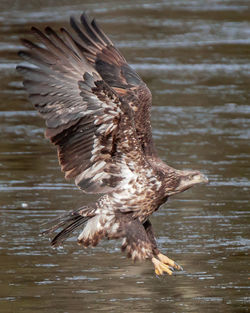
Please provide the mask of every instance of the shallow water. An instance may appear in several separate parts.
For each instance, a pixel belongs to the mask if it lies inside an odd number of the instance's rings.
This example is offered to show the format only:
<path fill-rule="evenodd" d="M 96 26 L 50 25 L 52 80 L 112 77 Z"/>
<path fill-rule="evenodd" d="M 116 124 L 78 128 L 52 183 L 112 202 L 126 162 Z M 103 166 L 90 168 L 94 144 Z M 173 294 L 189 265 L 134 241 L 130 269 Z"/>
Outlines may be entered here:
<path fill-rule="evenodd" d="M 248 1 L 177 1 L 100 1 L 96 3 L 89 1 L 45 1 L 41 2 L 16 0 L 1 2 L 0 27 L 0 133 L 0 204 L 1 208 L 0 279 L 0 312 L 107 312 L 247 312 L 250 306 L 249 287 L 249 213 L 250 181 L 249 150 L 250 128 L 249 78 L 250 72 L 250 18 Z M 210 179 L 210 185 L 196 187 L 172 199 L 157 212 L 152 219 L 160 248 L 185 268 L 175 276 L 156 278 L 150 262 L 132 264 L 120 251 L 120 243 L 115 241 L 104 241 L 94 249 L 83 249 L 76 244 L 75 237 L 67 241 L 61 249 L 54 250 L 50 248 L 48 239 L 37 235 L 45 228 L 42 224 L 70 209 L 76 208 L 93 200 L 92 196 L 82 194 L 73 184 L 65 181 L 57 163 L 55 150 L 43 137 L 43 122 L 34 111 L 27 99 L 15 67 L 19 60 L 16 53 L 20 48 L 19 37 L 29 36 L 29 26 L 34 25 L 42 28 L 48 24 L 56 28 L 67 25 L 70 14 L 78 16 L 85 8 L 96 18 L 151 89 L 153 96 L 152 122 L 155 140 L 160 156 L 171 165 L 180 169 L 201 169 Z"/>

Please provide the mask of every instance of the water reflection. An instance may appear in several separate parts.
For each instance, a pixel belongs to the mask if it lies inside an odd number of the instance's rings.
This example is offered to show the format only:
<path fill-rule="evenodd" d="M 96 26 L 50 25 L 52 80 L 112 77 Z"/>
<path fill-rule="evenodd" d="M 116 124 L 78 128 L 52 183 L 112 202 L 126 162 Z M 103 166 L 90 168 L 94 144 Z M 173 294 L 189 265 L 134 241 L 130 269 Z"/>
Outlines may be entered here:
<path fill-rule="evenodd" d="M 45 1 L 37 3 L 20 0 L 12 2 L 3 2 L 0 20 L 0 95 L 1 99 L 0 120 L 0 189 L 1 221 L 0 268 L 0 312 L 81 312 L 92 311 L 121 312 L 247 312 L 249 305 L 248 255 L 249 251 L 249 136 L 249 71 L 249 45 L 250 21 L 247 1 L 191 1 L 175 0 L 158 2 L 146 1 L 142 2 L 106 1 L 101 4 L 85 1 L 83 9 L 82 1 Z M 70 15 L 77 15 L 86 8 L 96 17 L 152 90 L 154 101 L 152 120 L 155 141 L 162 159 L 175 167 L 203 170 L 210 177 L 210 185 L 197 187 L 173 199 L 152 218 L 160 247 L 184 267 L 184 271 L 173 277 L 155 278 L 150 263 L 132 264 L 119 252 L 120 242 L 106 241 L 94 249 L 80 249 L 75 242 L 75 238 L 71 238 L 62 249 L 51 250 L 48 238 L 38 237 L 44 223 L 68 210 L 93 200 L 92 196 L 81 194 L 73 184 L 64 181 L 56 159 L 56 153 L 43 137 L 44 125 L 28 101 L 14 66 L 19 60 L 15 52 L 21 48 L 19 38 L 27 35 L 32 24 L 42 28 L 48 24 L 57 28 L 66 24 Z"/>

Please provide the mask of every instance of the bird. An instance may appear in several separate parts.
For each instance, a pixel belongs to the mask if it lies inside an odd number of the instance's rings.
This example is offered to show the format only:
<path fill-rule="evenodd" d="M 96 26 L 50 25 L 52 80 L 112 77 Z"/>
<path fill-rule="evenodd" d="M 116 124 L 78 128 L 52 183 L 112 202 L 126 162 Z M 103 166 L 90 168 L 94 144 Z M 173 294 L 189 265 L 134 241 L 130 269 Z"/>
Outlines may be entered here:
<path fill-rule="evenodd" d="M 20 39 L 25 48 L 17 53 L 24 61 L 17 66 L 17 70 L 23 77 L 23 85 L 27 92 L 30 101 L 45 121 L 46 126 L 45 135 L 57 149 L 59 163 L 66 179 L 73 179 L 77 187 L 85 193 L 100 194 L 99 198 L 94 202 L 69 212 L 55 220 L 55 224 L 42 233 L 47 234 L 55 234 L 50 244 L 54 247 L 59 246 L 77 229 L 80 233 L 77 240 L 82 247 L 95 246 L 103 239 L 121 239 L 121 251 L 134 261 L 151 260 L 156 275 L 171 274 L 178 270 L 182 270 L 181 266 L 159 250 L 150 219 L 152 214 L 172 196 L 182 192 L 197 184 L 209 182 L 207 177 L 199 171 L 175 169 L 162 161 L 158 155 L 153 141 L 150 118 L 151 114 L 152 96 L 147 86 L 136 72 L 127 62 L 121 53 L 93 18 L 84 13 L 78 18 L 70 17 L 70 32 L 64 27 L 56 31 L 48 25 L 43 31 L 33 26 L 31 30 L 39 43 L 35 43 L 27 39 Z"/>

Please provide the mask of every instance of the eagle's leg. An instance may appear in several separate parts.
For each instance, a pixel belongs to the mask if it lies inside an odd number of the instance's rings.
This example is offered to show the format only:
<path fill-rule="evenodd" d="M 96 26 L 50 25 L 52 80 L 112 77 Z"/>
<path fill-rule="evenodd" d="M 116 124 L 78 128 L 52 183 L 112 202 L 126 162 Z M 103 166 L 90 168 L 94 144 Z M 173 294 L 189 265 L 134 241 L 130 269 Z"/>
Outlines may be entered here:
<path fill-rule="evenodd" d="M 157 275 L 162 274 L 162 268 L 165 268 L 159 264 L 159 262 L 164 264 L 163 265 L 168 265 L 168 271 L 166 271 L 170 276 L 172 273 L 172 269 L 177 270 L 183 270 L 183 268 L 173 260 L 169 258 L 165 255 L 161 253 L 160 252 L 157 246 L 157 245 L 153 231 L 152 225 L 150 221 L 148 219 L 143 225 L 147 234 L 148 237 L 152 244 L 153 250 L 153 254 L 159 259 L 153 258 L 152 261 L 155 266 L 155 271 Z M 170 273 L 169 271 L 171 271 L 171 274 Z"/>
<path fill-rule="evenodd" d="M 127 252 L 127 257 L 132 258 L 133 261 L 140 260 L 148 259 L 148 258 L 152 259 L 153 257 L 152 244 L 147 235 L 145 230 L 143 226 L 138 219 L 134 219 L 128 216 L 121 216 L 124 218 L 120 218 L 120 226 L 123 230 L 124 238 L 122 243 L 121 250 Z"/>
<path fill-rule="evenodd" d="M 153 253 L 154 248 L 151 241 L 148 237 L 144 227 L 141 223 L 137 220 L 130 219 L 120 226 L 124 229 L 124 237 L 122 245 L 121 250 L 127 252 L 127 256 L 133 260 L 133 261 L 147 259 L 147 258 L 151 259 L 153 263 L 155 268 L 155 273 L 158 275 L 162 275 L 165 271 L 171 276 L 172 272 L 168 265 L 166 265 L 154 257 L 154 251 Z M 122 221 L 122 219 L 119 220 Z"/>
<path fill-rule="evenodd" d="M 174 269 L 172 264 L 162 262 L 159 258 L 160 255 L 162 255 L 158 249 L 153 233 L 151 224 L 149 221 L 143 224 L 137 219 L 133 219 L 130 215 L 124 216 L 124 215 L 119 217 L 120 226 L 124 239 L 121 247 L 122 251 L 126 251 L 128 257 L 132 258 L 133 261 L 138 260 L 151 259 L 152 262 L 155 268 L 155 272 L 157 275 L 161 275 L 165 272 L 172 275 Z"/>

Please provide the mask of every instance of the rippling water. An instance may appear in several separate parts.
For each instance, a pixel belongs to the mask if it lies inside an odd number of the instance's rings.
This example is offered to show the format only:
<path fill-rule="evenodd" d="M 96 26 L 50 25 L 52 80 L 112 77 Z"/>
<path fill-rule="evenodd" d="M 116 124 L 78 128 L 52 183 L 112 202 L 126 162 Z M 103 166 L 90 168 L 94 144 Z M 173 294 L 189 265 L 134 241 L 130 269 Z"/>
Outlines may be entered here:
<path fill-rule="evenodd" d="M 1 2 L 0 27 L 0 133 L 0 202 L 1 206 L 0 283 L 0 312 L 111 312 L 247 312 L 250 306 L 249 287 L 249 226 L 250 168 L 249 164 L 250 110 L 249 78 L 250 74 L 250 14 L 248 1 L 204 1 L 169 0 L 165 1 L 100 1 L 96 3 L 90 1 L 54 1 L 30 2 L 18 0 Z M 30 26 L 35 25 L 42 28 L 48 24 L 56 28 L 67 25 L 70 15 L 78 15 L 86 9 L 96 18 L 151 89 L 153 94 L 152 122 L 156 144 L 162 158 L 177 169 L 201 169 L 210 179 L 210 185 L 196 187 L 171 200 L 152 217 L 160 248 L 184 267 L 184 271 L 173 277 L 156 278 L 150 262 L 132 264 L 119 250 L 120 242 L 104 241 L 96 248 L 84 250 L 77 246 L 74 238 L 67 241 L 62 249 L 54 250 L 50 248 L 48 239 L 38 236 L 45 222 L 67 210 L 89 202 L 93 196 L 84 195 L 72 184 L 65 181 L 58 165 L 55 151 L 43 137 L 44 125 L 28 101 L 15 67 L 19 61 L 16 53 L 21 47 L 18 38 L 28 36 Z"/>

